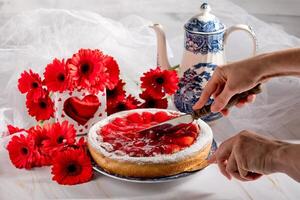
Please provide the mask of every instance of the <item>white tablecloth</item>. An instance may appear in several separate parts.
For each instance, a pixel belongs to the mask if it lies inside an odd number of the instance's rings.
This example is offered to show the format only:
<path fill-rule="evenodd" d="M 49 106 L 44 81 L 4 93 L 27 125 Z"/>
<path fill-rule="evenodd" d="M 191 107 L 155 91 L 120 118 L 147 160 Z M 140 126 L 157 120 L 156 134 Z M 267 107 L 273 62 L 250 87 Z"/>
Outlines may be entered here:
<path fill-rule="evenodd" d="M 276 174 L 265 176 L 254 182 L 242 182 L 235 180 L 230 181 L 220 174 L 216 165 L 212 165 L 193 175 L 172 182 L 151 184 L 141 183 L 132 183 L 116 180 L 102 175 L 96 174 L 91 182 L 83 184 L 71 186 L 63 186 L 51 181 L 50 167 L 36 168 L 30 171 L 17 169 L 10 163 L 6 149 L 3 148 L 3 144 L 7 141 L 3 138 L 0 151 L 0 199 L 6 200 L 23 199 L 21 200 L 34 199 L 88 199 L 92 198 L 103 199 L 174 199 L 184 199 L 188 200 L 201 199 L 221 199 L 275 199 L 288 199 L 295 200 L 300 198 L 299 184 L 283 174 Z"/>

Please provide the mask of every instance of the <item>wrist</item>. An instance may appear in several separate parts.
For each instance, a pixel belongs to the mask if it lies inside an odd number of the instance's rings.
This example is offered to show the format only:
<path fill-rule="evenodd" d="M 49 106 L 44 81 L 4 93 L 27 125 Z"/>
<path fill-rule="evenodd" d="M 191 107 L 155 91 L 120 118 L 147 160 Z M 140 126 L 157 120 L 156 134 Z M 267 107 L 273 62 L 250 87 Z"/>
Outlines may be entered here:
<path fill-rule="evenodd" d="M 293 144 L 279 142 L 281 143 L 279 145 L 276 149 L 275 148 L 272 154 L 270 159 L 271 161 L 271 173 L 279 172 L 286 173 L 287 173 L 290 162 L 289 157 L 289 152 L 290 146 Z"/>
<path fill-rule="evenodd" d="M 258 75 L 259 82 L 263 82 L 267 79 L 278 75 L 281 73 L 278 70 L 278 69 L 275 59 L 274 61 L 274 57 L 273 53 L 265 53 L 260 55 L 259 54 L 256 58 L 257 62 L 256 68 Z"/>
<path fill-rule="evenodd" d="M 256 63 L 260 71 L 260 82 L 262 82 L 267 79 L 274 77 L 283 76 L 299 76 L 300 74 L 300 70 L 299 66 L 300 60 L 300 48 L 296 48 L 298 49 L 291 49 L 283 51 L 280 51 L 262 54 L 254 58 L 257 62 Z"/>

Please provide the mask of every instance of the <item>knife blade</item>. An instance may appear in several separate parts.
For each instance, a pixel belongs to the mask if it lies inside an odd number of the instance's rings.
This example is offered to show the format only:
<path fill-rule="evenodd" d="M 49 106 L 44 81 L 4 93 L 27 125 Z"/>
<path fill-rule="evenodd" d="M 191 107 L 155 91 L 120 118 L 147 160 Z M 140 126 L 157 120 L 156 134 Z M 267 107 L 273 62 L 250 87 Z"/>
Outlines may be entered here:
<path fill-rule="evenodd" d="M 184 125 L 192 123 L 193 121 L 211 114 L 211 105 L 206 105 L 200 109 L 196 110 L 191 113 L 184 114 L 166 121 L 147 128 L 139 131 L 137 132 L 143 134 L 156 132 L 154 133 L 166 133 L 174 131 L 174 132 L 179 129 Z M 249 90 L 235 95 L 230 99 L 228 103 L 225 107 L 227 109 L 233 106 L 239 102 L 241 100 L 246 98 L 250 95 L 258 94 L 262 92 L 260 83 L 253 88 Z"/>

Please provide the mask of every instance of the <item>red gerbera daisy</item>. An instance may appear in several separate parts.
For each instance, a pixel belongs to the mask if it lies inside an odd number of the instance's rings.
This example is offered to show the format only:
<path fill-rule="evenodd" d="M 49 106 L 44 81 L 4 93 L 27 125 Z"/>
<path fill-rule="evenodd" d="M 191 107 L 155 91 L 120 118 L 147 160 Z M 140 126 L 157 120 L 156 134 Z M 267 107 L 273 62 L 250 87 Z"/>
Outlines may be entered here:
<path fill-rule="evenodd" d="M 7 128 L 10 135 L 23 131 L 25 131 L 25 129 L 20 128 L 12 126 L 13 125 L 7 125 Z"/>
<path fill-rule="evenodd" d="M 117 63 L 114 59 L 113 57 L 109 56 L 104 56 L 103 59 L 104 66 L 106 67 L 107 71 L 108 77 L 106 81 L 106 85 L 108 89 L 112 90 L 117 84 L 119 80 L 119 74 L 120 72 L 119 67 Z"/>
<path fill-rule="evenodd" d="M 28 93 L 26 97 L 26 107 L 28 108 L 28 112 L 30 115 L 35 117 L 37 121 L 42 120 L 47 120 L 51 117 L 53 117 L 54 111 L 54 104 L 50 98 L 48 92 L 45 90 L 43 90 L 43 92 L 41 96 L 35 101 L 34 100 L 33 96 L 32 98 L 32 93 Z"/>
<path fill-rule="evenodd" d="M 55 156 L 52 168 L 52 172 L 51 172 L 53 175 L 52 179 L 56 181 L 57 183 L 65 185 L 71 185 L 83 183 L 88 181 L 91 180 L 93 174 L 92 172 L 92 168 L 91 161 L 89 157 L 86 153 L 86 152 L 81 149 L 68 149 L 68 150 L 61 152 L 60 152 Z"/>
<path fill-rule="evenodd" d="M 144 88 L 149 95 L 153 96 L 153 98 L 159 99 L 163 97 L 167 94 L 172 95 L 178 88 L 178 83 L 179 79 L 175 70 L 163 70 L 162 71 L 160 67 L 155 68 L 157 69 L 152 69 L 148 72 L 144 73 L 144 75 L 141 79 L 141 87 Z"/>
<path fill-rule="evenodd" d="M 18 81 L 18 87 L 21 93 L 25 93 L 30 92 L 32 93 L 32 96 L 35 101 L 41 96 L 43 91 L 42 86 L 42 82 L 40 77 L 39 74 L 31 72 L 33 71 L 31 70 L 28 71 L 30 72 L 24 71 L 21 75 L 21 76 Z"/>
<path fill-rule="evenodd" d="M 51 163 L 51 157 L 45 152 L 44 147 L 44 141 L 48 139 L 47 133 L 48 133 L 50 124 L 49 126 L 47 123 L 43 128 L 41 126 L 37 126 L 33 127 L 28 130 L 28 138 L 34 141 L 35 150 L 36 152 L 35 157 L 36 155 L 35 164 L 37 166 L 41 166 L 50 165 Z"/>
<path fill-rule="evenodd" d="M 105 87 L 105 81 L 107 76 L 105 72 L 106 72 L 106 69 L 102 61 L 103 53 L 98 50 L 85 49 L 81 49 L 77 52 L 79 53 L 74 54 L 72 58 L 68 60 L 67 65 L 67 66 L 69 70 L 70 76 L 75 86 L 79 89 L 87 89 L 92 92 L 95 92 L 95 87 L 101 91 L 103 91 Z"/>
<path fill-rule="evenodd" d="M 108 104 L 112 104 L 122 100 L 125 98 L 125 93 L 126 93 L 124 89 L 124 87 L 125 83 L 121 80 L 120 79 L 118 83 L 112 90 L 108 89 L 106 90 L 107 100 Z"/>
<path fill-rule="evenodd" d="M 52 63 L 47 65 L 47 66 L 44 73 L 45 80 L 45 84 L 47 87 L 49 91 L 57 92 L 56 91 L 62 92 L 66 90 L 69 86 L 69 81 L 68 72 L 64 60 L 61 61 L 57 59 L 54 59 Z"/>
<path fill-rule="evenodd" d="M 33 145 L 34 147 L 34 141 L 29 138 L 27 138 L 23 135 L 19 135 L 21 136 L 13 136 L 7 147 L 7 148 L 11 162 L 18 168 L 24 168 L 29 169 L 33 167 L 34 165 L 35 159 L 34 150 Z"/>
<path fill-rule="evenodd" d="M 52 155 L 63 148 L 68 145 L 73 145 L 75 141 L 76 131 L 74 128 L 75 127 L 67 122 L 69 121 L 63 121 L 61 124 L 57 122 L 57 123 L 52 124 L 51 129 L 50 127 L 48 132 L 47 130 L 47 137 L 49 138 L 44 141 L 45 151 Z"/>
<path fill-rule="evenodd" d="M 146 92 L 142 92 L 144 93 L 140 94 L 140 98 L 144 100 L 145 102 L 141 104 L 140 108 L 160 108 L 164 109 L 168 107 L 168 100 L 166 98 L 158 99 L 153 98 L 153 97 Z"/>
<path fill-rule="evenodd" d="M 85 137 L 79 137 L 81 138 L 72 145 L 69 145 L 64 148 L 65 150 L 68 149 L 72 148 L 75 149 L 80 149 L 87 152 L 87 144 L 84 138 Z"/>
<path fill-rule="evenodd" d="M 43 142 L 47 139 L 48 139 L 47 133 L 47 129 L 42 128 L 42 127 L 38 125 L 33 127 L 28 130 L 28 137 L 31 138 L 34 142 L 34 143 L 37 148 L 43 148 Z M 47 127 L 49 125 L 47 124 L 43 126 Z"/>
<path fill-rule="evenodd" d="M 119 102 L 111 103 L 107 104 L 107 111 L 108 115 L 110 115 L 117 112 L 121 111 L 134 109 L 137 108 L 140 103 L 136 98 L 130 95 L 128 96 L 122 100 L 118 101 Z"/>
<path fill-rule="evenodd" d="M 87 144 L 84 138 L 85 137 L 82 137 L 77 141 L 76 146 L 79 148 L 85 149 Z"/>

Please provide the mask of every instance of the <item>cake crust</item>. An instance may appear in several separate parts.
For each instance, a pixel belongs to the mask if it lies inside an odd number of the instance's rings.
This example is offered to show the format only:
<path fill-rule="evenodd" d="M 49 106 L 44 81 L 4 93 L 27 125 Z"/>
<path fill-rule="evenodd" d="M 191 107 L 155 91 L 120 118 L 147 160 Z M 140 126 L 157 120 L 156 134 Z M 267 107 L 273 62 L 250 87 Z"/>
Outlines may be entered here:
<path fill-rule="evenodd" d="M 94 161 L 106 171 L 110 173 L 116 174 L 127 177 L 151 178 L 158 177 L 169 176 L 189 171 L 193 171 L 201 169 L 207 166 L 206 158 L 208 157 L 209 152 L 211 148 L 211 144 L 207 144 L 204 148 L 192 155 L 182 160 L 174 162 L 166 163 L 139 163 L 121 160 L 116 160 L 105 156 L 98 151 L 89 144 L 88 143 L 88 147 L 92 157 L 93 157 Z"/>

